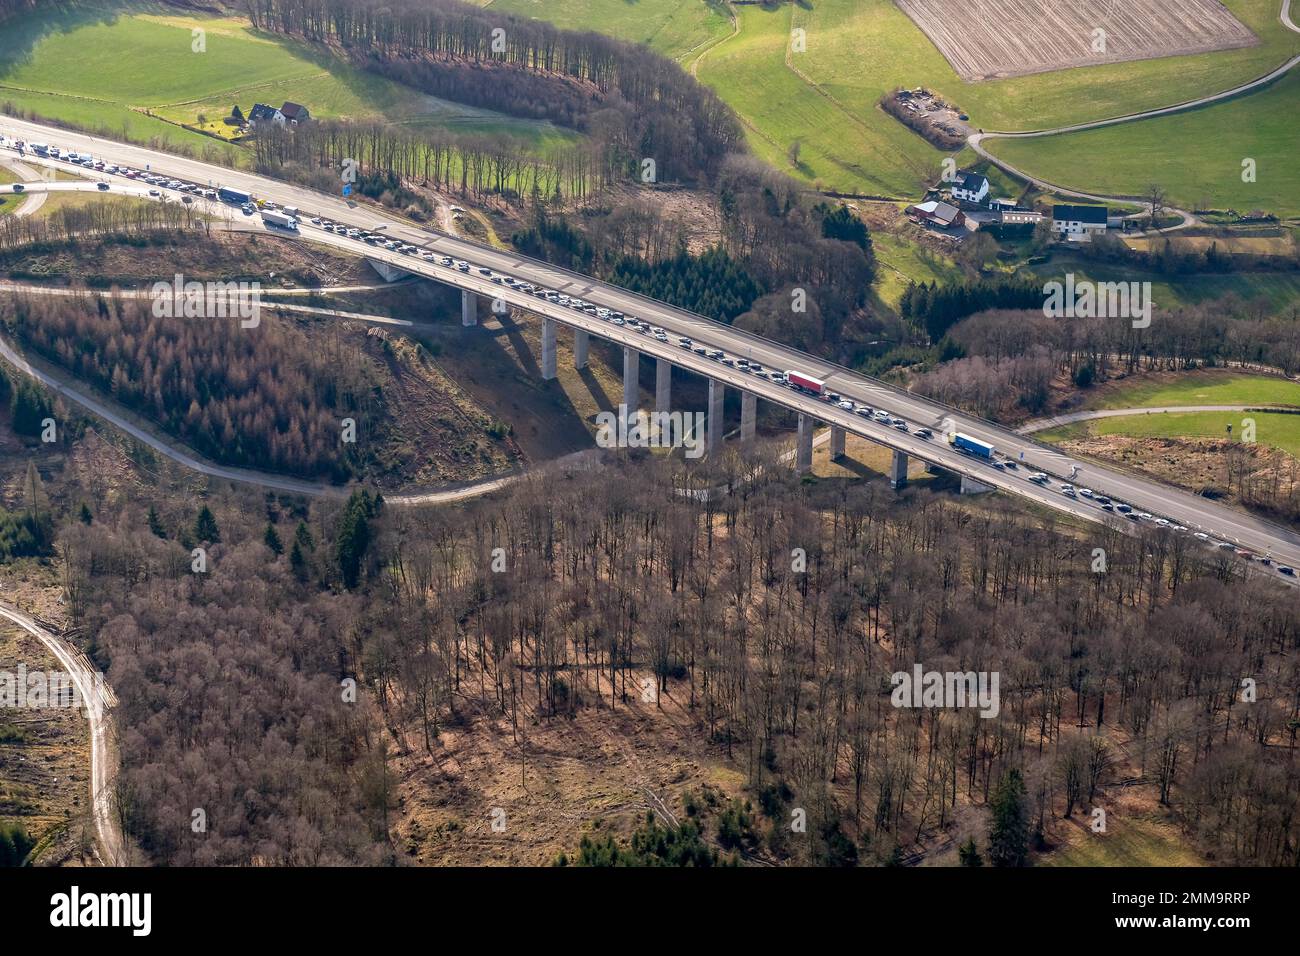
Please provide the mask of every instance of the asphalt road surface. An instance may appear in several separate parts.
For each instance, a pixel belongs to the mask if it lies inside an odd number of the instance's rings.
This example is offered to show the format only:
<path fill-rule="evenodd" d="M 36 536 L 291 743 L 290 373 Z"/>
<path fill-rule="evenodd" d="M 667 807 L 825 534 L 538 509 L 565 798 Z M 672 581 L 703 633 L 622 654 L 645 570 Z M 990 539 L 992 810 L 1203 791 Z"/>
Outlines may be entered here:
<path fill-rule="evenodd" d="M 1067 497 L 1060 492 L 1059 481 L 1070 481 L 1149 513 L 1290 566 L 1300 565 L 1300 533 L 1153 480 L 1077 459 L 1016 432 L 941 405 L 796 350 L 555 266 L 421 227 L 379 209 L 243 171 L 235 171 L 131 145 L 0 116 L 0 133 L 19 140 L 47 142 L 90 154 L 109 163 L 143 169 L 201 185 L 241 189 L 261 200 L 301 209 L 301 238 L 338 247 L 553 319 L 744 390 L 1005 491 L 1090 520 L 1130 526 L 1089 500 Z M 931 441 L 895 429 L 679 347 L 678 336 L 690 336 L 694 344 L 759 363 L 771 370 L 796 370 L 819 378 L 847 400 L 881 409 L 915 427 L 926 426 L 937 432 Z M 666 331 L 667 343 L 491 281 L 479 267 L 636 316 Z M 415 245 L 423 251 L 467 261 L 473 267 L 467 274 L 422 258 L 344 238 L 307 223 L 315 215 Z M 949 446 L 942 436 L 959 431 L 992 444 L 1000 454 L 1021 466 L 1000 471 Z M 1028 480 L 1030 470 L 1040 470 L 1058 479 L 1045 488 Z M 57 166 L 57 162 L 25 157 L 26 162 Z M 226 214 L 243 219 L 237 209 Z"/>

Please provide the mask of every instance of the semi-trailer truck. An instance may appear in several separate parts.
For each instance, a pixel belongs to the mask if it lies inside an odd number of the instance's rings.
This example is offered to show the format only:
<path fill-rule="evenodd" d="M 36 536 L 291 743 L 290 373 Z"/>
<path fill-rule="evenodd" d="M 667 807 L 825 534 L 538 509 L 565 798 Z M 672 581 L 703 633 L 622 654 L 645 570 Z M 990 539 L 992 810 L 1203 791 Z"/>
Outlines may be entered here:
<path fill-rule="evenodd" d="M 788 370 L 785 375 L 790 384 L 803 391 L 818 396 L 822 395 L 825 389 L 825 385 L 823 381 L 795 370 Z"/>
<path fill-rule="evenodd" d="M 992 460 L 994 455 L 994 446 L 973 437 L 960 433 L 954 433 L 951 440 L 952 445 L 964 453 L 987 460 Z"/>
<path fill-rule="evenodd" d="M 261 214 L 262 220 L 266 225 L 280 228 L 292 231 L 296 231 L 298 227 L 297 220 L 292 217 L 279 212 L 264 210 Z"/>
<path fill-rule="evenodd" d="M 251 194 L 242 191 L 224 187 L 218 190 L 218 195 L 221 200 L 228 203 L 241 206 L 251 201 Z"/>

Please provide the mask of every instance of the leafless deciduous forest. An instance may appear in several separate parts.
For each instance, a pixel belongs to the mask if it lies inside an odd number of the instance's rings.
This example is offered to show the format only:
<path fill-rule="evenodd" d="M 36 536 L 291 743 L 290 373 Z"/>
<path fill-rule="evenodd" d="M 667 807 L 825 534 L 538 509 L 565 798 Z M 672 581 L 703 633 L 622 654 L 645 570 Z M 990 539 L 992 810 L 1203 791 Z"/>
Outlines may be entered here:
<path fill-rule="evenodd" d="M 981 814 L 1005 771 L 1018 768 L 1027 780 L 1031 819 L 1041 824 L 1112 803 L 1117 790 L 1138 785 L 1182 825 L 1193 844 L 1215 860 L 1280 865 L 1296 862 L 1300 777 L 1294 751 L 1300 701 L 1300 615 L 1293 595 L 1173 536 L 1063 527 L 993 498 L 972 503 L 917 490 L 899 496 L 878 484 L 796 483 L 776 466 L 734 494 L 698 501 L 681 493 L 705 487 L 703 477 L 667 463 L 611 461 L 599 468 L 530 479 L 500 499 L 458 509 L 386 509 L 361 536 L 338 505 L 313 505 L 310 515 L 270 502 L 267 511 L 292 557 L 269 547 L 254 500 L 209 499 L 223 534 L 207 576 L 191 574 L 189 552 L 149 534 L 139 502 L 64 531 L 72 606 L 123 703 L 126 808 L 132 830 L 159 862 L 381 859 L 392 792 L 384 758 L 392 726 L 433 755 L 441 732 L 474 707 L 503 715 L 526 750 L 528 726 L 567 720 L 584 708 L 642 706 L 647 685 L 686 701 L 696 734 L 741 771 L 754 794 L 780 792 L 808 812 L 814 841 L 839 825 L 870 862 L 925 849 L 950 837 L 959 817 Z M 970 709 L 892 707 L 890 675 L 921 664 L 926 670 L 998 672 L 1001 709 L 991 720 Z M 356 587 L 348 591 L 337 564 L 340 532 L 361 549 Z M 216 845 L 190 839 L 189 815 L 199 805 L 222 830 Z M 776 860 L 817 858 L 774 828 L 766 853 Z M 365 707 L 339 709 L 339 680 L 358 678 Z M 180 506 L 163 526 L 190 520 Z M 1106 571 L 1095 572 L 1097 547 L 1105 550 Z M 1258 698 L 1242 695 L 1248 677 Z"/>

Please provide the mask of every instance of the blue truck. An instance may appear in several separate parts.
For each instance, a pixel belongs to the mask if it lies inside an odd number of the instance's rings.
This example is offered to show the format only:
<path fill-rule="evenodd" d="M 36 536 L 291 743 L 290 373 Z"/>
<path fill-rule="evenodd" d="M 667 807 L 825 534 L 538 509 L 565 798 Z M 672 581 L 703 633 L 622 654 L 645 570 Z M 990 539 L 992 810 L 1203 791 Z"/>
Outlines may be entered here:
<path fill-rule="evenodd" d="M 994 446 L 973 437 L 960 433 L 954 433 L 951 440 L 951 444 L 960 451 L 971 456 L 992 461 L 994 454 Z"/>
<path fill-rule="evenodd" d="M 218 196 L 222 201 L 236 205 L 245 205 L 251 201 L 251 194 L 243 191 L 223 187 L 218 192 Z"/>

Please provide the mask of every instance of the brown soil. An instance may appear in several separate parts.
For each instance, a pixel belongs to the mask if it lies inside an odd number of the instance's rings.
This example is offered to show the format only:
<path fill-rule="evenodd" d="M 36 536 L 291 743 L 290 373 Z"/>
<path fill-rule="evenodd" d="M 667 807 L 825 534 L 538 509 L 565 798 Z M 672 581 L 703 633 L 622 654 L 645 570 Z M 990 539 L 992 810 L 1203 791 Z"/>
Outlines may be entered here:
<path fill-rule="evenodd" d="M 21 249 L 0 254 L 0 268 L 14 280 L 40 281 L 63 286 L 75 283 L 101 289 L 112 286 L 135 287 L 156 281 L 169 281 L 179 272 L 188 280 L 259 281 L 266 289 L 378 283 L 379 279 L 362 259 L 332 253 L 310 244 L 272 237 L 214 232 L 210 239 L 196 234 L 162 246 L 138 247 L 114 242 L 78 244 L 51 252 L 32 253 Z M 165 271 L 160 270 L 159 262 L 166 262 Z"/>
<path fill-rule="evenodd" d="M 684 689 L 677 686 L 657 704 L 641 702 L 636 689 L 646 674 L 629 675 L 629 700 L 611 707 L 609 682 L 603 677 L 599 696 L 590 673 L 582 683 L 581 704 L 574 717 L 521 714 L 516 735 L 508 718 L 477 711 L 462 714 L 460 723 L 445 727 L 428 755 L 419 729 L 407 727 L 402 737 L 407 749 L 398 760 L 400 817 L 394 828 L 395 844 L 414 863 L 429 865 L 550 865 L 561 851 L 572 855 L 584 834 L 596 825 L 624 838 L 649 811 L 658 812 L 659 804 L 679 820 L 684 819 L 683 794 L 717 790 L 725 799 L 742 794 L 744 778 L 727 759 L 724 746 L 711 744 L 686 708 Z M 504 820 L 504 829 L 493 829 L 493 818 Z"/>

